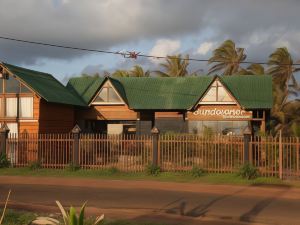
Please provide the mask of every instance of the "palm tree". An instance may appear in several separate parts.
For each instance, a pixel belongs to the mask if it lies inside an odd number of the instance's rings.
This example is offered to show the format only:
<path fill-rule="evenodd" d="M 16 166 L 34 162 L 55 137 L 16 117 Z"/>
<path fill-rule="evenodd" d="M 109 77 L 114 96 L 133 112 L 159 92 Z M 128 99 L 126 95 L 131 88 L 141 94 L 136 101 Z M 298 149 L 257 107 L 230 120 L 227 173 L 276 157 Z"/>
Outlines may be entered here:
<path fill-rule="evenodd" d="M 165 72 L 161 71 L 155 71 L 155 72 L 158 76 L 167 77 L 182 77 L 188 75 L 187 66 L 188 68 L 189 62 L 189 56 L 187 55 L 183 58 L 182 59 L 180 53 L 179 55 L 167 56 L 166 61 L 166 63 L 161 63 L 160 65 L 164 68 Z"/>
<path fill-rule="evenodd" d="M 265 67 L 260 64 L 251 64 L 247 69 L 241 68 L 240 69 L 237 73 L 239 75 L 262 75 L 266 74 Z"/>
<path fill-rule="evenodd" d="M 150 76 L 150 72 L 149 70 L 145 71 L 144 71 L 142 67 L 138 65 L 136 65 L 131 69 L 133 70 L 129 71 L 130 76 L 135 77 L 148 77 Z"/>
<path fill-rule="evenodd" d="M 117 70 L 111 75 L 114 77 L 129 77 L 130 75 L 128 71 L 124 70 Z"/>
<path fill-rule="evenodd" d="M 240 63 L 244 61 L 246 59 L 246 55 L 244 53 L 244 48 L 236 48 L 235 43 L 231 40 L 227 40 L 221 44 L 218 48 L 213 51 L 213 56 L 209 59 L 208 64 L 214 64 L 209 70 L 209 75 L 218 71 L 222 71 L 223 76 L 224 75 L 232 75 L 237 73 L 240 69 Z"/>
<path fill-rule="evenodd" d="M 299 101 L 286 101 L 291 93 L 297 95 L 297 91 L 299 90 L 299 86 L 294 76 L 294 73 L 300 71 L 300 68 L 293 65 L 293 60 L 287 48 L 278 48 L 270 55 L 269 62 L 270 67 L 267 72 L 273 76 L 273 90 L 274 102 L 271 114 L 274 120 L 274 133 L 281 129 L 287 134 L 292 134 L 292 126 L 296 126 L 293 124 L 298 124 L 299 120 L 300 120 L 299 115 Z"/>
<path fill-rule="evenodd" d="M 268 73 L 273 76 L 274 82 L 278 88 L 284 90 L 285 94 L 285 98 L 283 102 L 281 103 L 286 103 L 287 98 L 290 92 L 296 94 L 297 91 L 299 91 L 299 86 L 296 79 L 294 75 L 294 73 L 300 71 L 300 68 L 293 65 L 293 60 L 287 48 L 283 47 L 281 48 L 277 48 L 276 51 L 271 54 L 269 58 L 269 62 L 270 68 L 268 69 Z M 289 89 L 290 86 L 293 89 Z"/>

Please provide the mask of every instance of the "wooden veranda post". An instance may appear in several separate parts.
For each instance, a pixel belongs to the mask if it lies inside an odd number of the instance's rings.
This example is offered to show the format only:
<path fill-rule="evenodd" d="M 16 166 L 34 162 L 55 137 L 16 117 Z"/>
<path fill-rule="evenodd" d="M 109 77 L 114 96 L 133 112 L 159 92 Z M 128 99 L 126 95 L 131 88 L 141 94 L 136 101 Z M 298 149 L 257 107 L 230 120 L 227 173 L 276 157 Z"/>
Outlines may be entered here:
<path fill-rule="evenodd" d="M 153 165 L 158 166 L 159 148 L 159 130 L 155 127 L 153 127 L 151 131 L 151 134 L 153 138 L 153 146 L 152 163 Z"/>
<path fill-rule="evenodd" d="M 8 128 L 6 123 L 4 123 L 0 129 L 0 154 L 3 155 L 1 154 L 6 154 L 6 141 L 8 137 L 9 131 L 10 131 L 9 128 Z"/>
<path fill-rule="evenodd" d="M 282 179 L 283 179 L 283 152 L 282 137 L 282 132 L 280 129 L 279 134 L 279 178 Z"/>
<path fill-rule="evenodd" d="M 80 128 L 78 125 L 75 125 L 71 132 L 72 132 L 73 136 L 73 154 L 72 161 L 73 165 L 78 166 L 79 166 L 79 141 L 81 129 Z"/>
<path fill-rule="evenodd" d="M 251 133 L 252 135 L 250 128 L 247 126 L 243 133 L 244 139 L 244 163 L 249 163 L 249 153 L 250 149 Z"/>

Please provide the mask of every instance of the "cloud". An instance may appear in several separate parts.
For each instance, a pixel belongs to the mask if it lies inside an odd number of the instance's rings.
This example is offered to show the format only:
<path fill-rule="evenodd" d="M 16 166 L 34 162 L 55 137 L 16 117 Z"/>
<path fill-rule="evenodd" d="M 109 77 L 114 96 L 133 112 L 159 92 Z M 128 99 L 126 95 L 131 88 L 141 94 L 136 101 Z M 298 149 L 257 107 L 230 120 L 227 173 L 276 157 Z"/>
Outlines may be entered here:
<path fill-rule="evenodd" d="M 152 49 L 150 50 L 149 54 L 153 56 L 161 56 L 172 55 L 177 53 L 181 46 L 181 42 L 179 40 L 163 39 L 158 39 Z M 151 60 L 156 63 L 158 61 L 154 58 L 151 59 Z"/>
<path fill-rule="evenodd" d="M 203 42 L 196 51 L 196 54 L 203 55 L 205 55 L 215 47 L 216 47 L 214 42 Z"/>
<path fill-rule="evenodd" d="M 152 42 L 158 40 L 151 51 L 160 55 L 171 54 L 182 49 L 183 45 L 188 45 L 191 50 L 190 54 L 197 52 L 201 55 L 207 55 L 212 49 L 211 43 L 218 45 L 226 39 L 232 39 L 241 47 L 247 47 L 246 51 L 249 57 L 258 60 L 264 60 L 279 45 L 288 45 L 296 59 L 300 58 L 300 45 L 299 41 L 300 27 L 298 10 L 300 6 L 300 0 L 223 0 L 186 0 L 183 5 L 182 0 L 130 0 L 130 6 L 127 0 L 91 0 L 87 1 L 77 0 L 28 0 L 24 1 L 14 0 L 0 0 L 0 36 L 8 36 L 23 39 L 93 49 L 116 49 L 120 46 L 133 45 L 142 41 Z M 18 64 L 36 64 L 42 59 L 66 60 L 70 62 L 91 53 L 78 51 L 30 45 L 0 40 L 0 60 Z M 191 37 L 196 41 L 193 43 L 184 43 L 187 37 Z M 206 31 L 211 30 L 211 34 L 207 39 Z"/>

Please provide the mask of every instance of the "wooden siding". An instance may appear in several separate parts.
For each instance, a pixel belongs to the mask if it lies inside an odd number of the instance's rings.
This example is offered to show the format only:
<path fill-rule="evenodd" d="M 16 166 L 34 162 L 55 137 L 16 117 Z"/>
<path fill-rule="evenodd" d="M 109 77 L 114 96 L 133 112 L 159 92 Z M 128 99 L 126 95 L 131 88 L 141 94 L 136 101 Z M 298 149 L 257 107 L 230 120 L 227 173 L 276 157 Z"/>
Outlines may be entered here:
<path fill-rule="evenodd" d="M 88 107 L 90 108 L 82 109 L 78 109 L 76 112 L 76 119 L 79 120 L 136 120 L 137 118 L 137 114 L 135 111 L 131 110 L 125 105 L 96 105 L 92 106 Z"/>
<path fill-rule="evenodd" d="M 39 128 L 39 132 L 42 133 L 66 133 L 71 131 L 75 124 L 74 109 L 74 107 L 72 106 L 60 104 L 46 102 L 43 98 L 40 102 L 40 109 Z"/>

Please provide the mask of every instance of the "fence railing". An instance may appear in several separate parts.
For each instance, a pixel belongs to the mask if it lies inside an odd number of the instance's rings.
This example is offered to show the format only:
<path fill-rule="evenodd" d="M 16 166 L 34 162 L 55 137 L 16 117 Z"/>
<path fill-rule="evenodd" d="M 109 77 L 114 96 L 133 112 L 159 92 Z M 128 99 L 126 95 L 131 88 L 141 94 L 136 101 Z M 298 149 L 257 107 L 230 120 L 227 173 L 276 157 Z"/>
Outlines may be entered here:
<path fill-rule="evenodd" d="M 173 135 L 117 135 L 83 134 L 76 135 L 72 134 L 11 134 L 6 138 L 5 145 L 6 153 L 13 167 L 21 167 L 28 166 L 31 162 L 39 161 L 44 168 L 64 168 L 70 164 L 75 164 L 84 169 L 99 169 L 115 167 L 123 171 L 143 171 L 148 163 L 156 163 L 164 171 L 185 171 L 190 170 L 195 166 L 202 168 L 209 172 L 236 172 L 241 165 L 248 161 L 258 168 L 263 176 L 274 176 L 284 178 L 300 178 L 300 143 L 299 138 L 263 137 L 253 137 L 248 139 L 243 136 L 204 136 L 191 134 Z"/>

